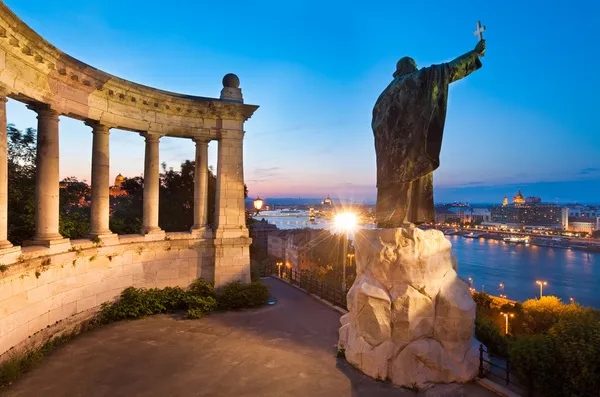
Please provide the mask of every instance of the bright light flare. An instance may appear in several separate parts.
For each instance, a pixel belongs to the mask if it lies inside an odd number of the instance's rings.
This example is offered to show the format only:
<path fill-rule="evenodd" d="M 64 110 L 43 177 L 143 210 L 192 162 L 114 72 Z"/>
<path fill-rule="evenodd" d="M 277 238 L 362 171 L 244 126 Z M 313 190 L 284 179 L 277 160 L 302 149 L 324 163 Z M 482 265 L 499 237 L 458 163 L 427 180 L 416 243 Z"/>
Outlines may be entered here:
<path fill-rule="evenodd" d="M 356 214 L 349 212 L 343 212 L 336 215 L 334 221 L 335 225 L 339 230 L 348 232 L 353 231 L 357 224 L 357 219 Z"/>

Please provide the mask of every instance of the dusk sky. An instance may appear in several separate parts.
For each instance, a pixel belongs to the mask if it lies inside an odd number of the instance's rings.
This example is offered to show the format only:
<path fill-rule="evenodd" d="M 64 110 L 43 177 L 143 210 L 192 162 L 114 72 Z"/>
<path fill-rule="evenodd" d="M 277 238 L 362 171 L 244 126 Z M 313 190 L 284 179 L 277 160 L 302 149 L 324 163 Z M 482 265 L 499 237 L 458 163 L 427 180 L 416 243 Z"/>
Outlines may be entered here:
<path fill-rule="evenodd" d="M 4 0 L 17 15 L 51 43 L 71 56 L 114 75 L 161 89 L 195 95 L 219 97 L 222 75 L 231 72 L 238 74 L 246 103 L 261 105 L 246 125 L 245 154 L 245 177 L 251 196 L 274 197 L 337 197 L 371 201 L 375 196 L 375 155 L 371 119 L 372 108 L 379 94 L 390 83 L 398 58 L 412 56 L 420 67 L 446 62 L 472 49 L 477 41 L 473 33 L 477 19 L 486 25 L 487 52 L 482 60 L 483 68 L 451 86 L 440 168 L 435 173 L 436 201 L 498 202 L 522 188 L 523 194 L 540 196 L 547 202 L 600 202 L 600 79 L 599 74 L 600 4 L 599 0 L 567 1 L 426 2 L 256 1 L 27 0 Z M 61 154 L 60 174 L 90 181 L 92 133 L 82 122 L 62 116 L 60 126 Z M 133 132 L 113 130 L 111 134 L 111 175 L 139 176 L 143 169 L 144 140 Z M 194 142 L 173 138 L 161 138 L 160 160 L 175 168 L 194 155 Z M 20 128 L 36 127 L 35 114 L 16 101 L 8 102 L 8 120 Z M 212 143 L 209 164 L 216 165 L 216 143 Z"/>

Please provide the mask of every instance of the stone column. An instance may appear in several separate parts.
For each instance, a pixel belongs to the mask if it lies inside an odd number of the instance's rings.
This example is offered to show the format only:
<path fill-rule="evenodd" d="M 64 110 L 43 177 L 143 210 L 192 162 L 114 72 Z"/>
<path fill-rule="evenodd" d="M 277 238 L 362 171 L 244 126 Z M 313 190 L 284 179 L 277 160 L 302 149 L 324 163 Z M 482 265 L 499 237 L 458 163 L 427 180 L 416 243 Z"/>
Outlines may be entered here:
<path fill-rule="evenodd" d="M 240 130 L 228 130 L 221 133 L 218 150 L 217 189 L 216 196 L 216 220 L 217 226 L 215 232 L 215 286 L 220 286 L 230 282 L 238 280 L 246 283 L 250 282 L 250 264 L 249 247 L 251 242 L 245 223 L 244 189 L 243 168 L 243 138 L 244 132 Z"/>
<path fill-rule="evenodd" d="M 208 187 L 208 146 L 209 140 L 205 138 L 193 139 L 196 145 L 195 160 L 194 198 L 194 224 L 190 230 L 194 233 L 206 234 L 210 232 L 207 222 Z"/>
<path fill-rule="evenodd" d="M 38 125 L 37 134 L 36 178 L 35 195 L 35 233 L 33 238 L 27 245 L 44 245 L 48 246 L 69 241 L 59 234 L 59 112 L 44 104 L 28 106 L 37 113 Z"/>
<path fill-rule="evenodd" d="M 143 224 L 141 232 L 143 234 L 163 233 L 158 224 L 159 214 L 159 140 L 161 135 L 153 133 L 143 133 L 142 135 L 145 139 L 144 183 L 143 198 Z"/>
<path fill-rule="evenodd" d="M 216 197 L 216 237 L 223 238 L 248 237 L 248 231 L 245 224 L 244 186 L 243 171 L 243 131 L 227 131 L 227 135 L 222 136 L 219 141 L 218 154 Z"/>
<path fill-rule="evenodd" d="M 109 141 L 110 127 L 96 122 L 85 123 L 92 128 L 93 137 L 92 158 L 91 193 L 92 197 L 91 208 L 90 237 L 96 238 L 112 236 L 109 226 L 109 221 L 110 199 L 109 195 L 110 181 L 109 174 L 110 166 Z"/>
<path fill-rule="evenodd" d="M 0 97 L 0 250 L 12 247 L 12 245 L 8 240 L 7 228 L 8 224 L 8 175 L 7 152 L 7 130 L 6 107 L 7 98 L 2 94 Z"/>

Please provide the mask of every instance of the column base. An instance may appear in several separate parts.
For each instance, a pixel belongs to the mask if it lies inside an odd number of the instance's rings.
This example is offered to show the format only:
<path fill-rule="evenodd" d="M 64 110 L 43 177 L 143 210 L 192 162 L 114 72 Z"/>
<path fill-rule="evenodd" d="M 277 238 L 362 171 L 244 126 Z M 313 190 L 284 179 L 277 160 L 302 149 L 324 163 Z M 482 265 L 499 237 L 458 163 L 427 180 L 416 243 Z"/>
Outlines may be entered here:
<path fill-rule="evenodd" d="M 155 226 L 148 227 L 144 226 L 141 230 L 141 234 L 145 234 L 143 235 L 150 234 L 163 234 L 166 232 L 159 227 Z"/>
<path fill-rule="evenodd" d="M 118 244 L 118 234 L 113 233 L 109 231 L 108 232 L 92 233 L 90 233 L 87 237 L 93 240 L 98 239 L 103 243 L 105 243 L 109 245 L 113 245 L 113 243 Z"/>
<path fill-rule="evenodd" d="M 214 233 L 211 227 L 210 227 L 206 225 L 202 226 L 198 226 L 194 225 L 190 230 L 190 232 L 194 238 L 212 238 Z"/>
<path fill-rule="evenodd" d="M 21 246 L 13 246 L 12 243 L 10 247 L 8 247 L 0 248 L 0 262 L 5 265 L 16 262 L 16 261 L 18 257 L 21 253 Z"/>
<path fill-rule="evenodd" d="M 226 226 L 222 227 L 217 227 L 214 233 L 215 238 L 221 238 L 225 239 L 230 238 L 240 238 L 249 237 L 249 233 L 248 229 L 244 226 L 240 227 L 241 226 L 235 226 L 229 227 Z"/>
<path fill-rule="evenodd" d="M 61 237 L 57 238 L 37 238 L 35 237 L 31 240 L 24 241 L 23 246 L 37 246 L 52 247 L 57 245 L 68 244 L 70 243 L 70 239 Z"/>
<path fill-rule="evenodd" d="M 13 245 L 10 241 L 6 240 L 2 240 L 4 241 L 0 241 L 0 251 L 5 249 L 9 249 L 9 248 L 13 247 Z"/>

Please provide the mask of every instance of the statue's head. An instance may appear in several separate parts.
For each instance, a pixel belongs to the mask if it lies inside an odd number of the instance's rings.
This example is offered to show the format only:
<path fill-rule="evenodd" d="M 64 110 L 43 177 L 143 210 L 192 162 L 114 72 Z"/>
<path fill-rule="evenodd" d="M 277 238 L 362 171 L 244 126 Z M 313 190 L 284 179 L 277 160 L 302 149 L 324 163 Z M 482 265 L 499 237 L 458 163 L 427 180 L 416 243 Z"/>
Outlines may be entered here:
<path fill-rule="evenodd" d="M 412 58 L 408 57 L 402 57 L 397 63 L 396 70 L 393 75 L 394 78 L 400 76 L 412 73 L 418 70 L 416 62 Z"/>

